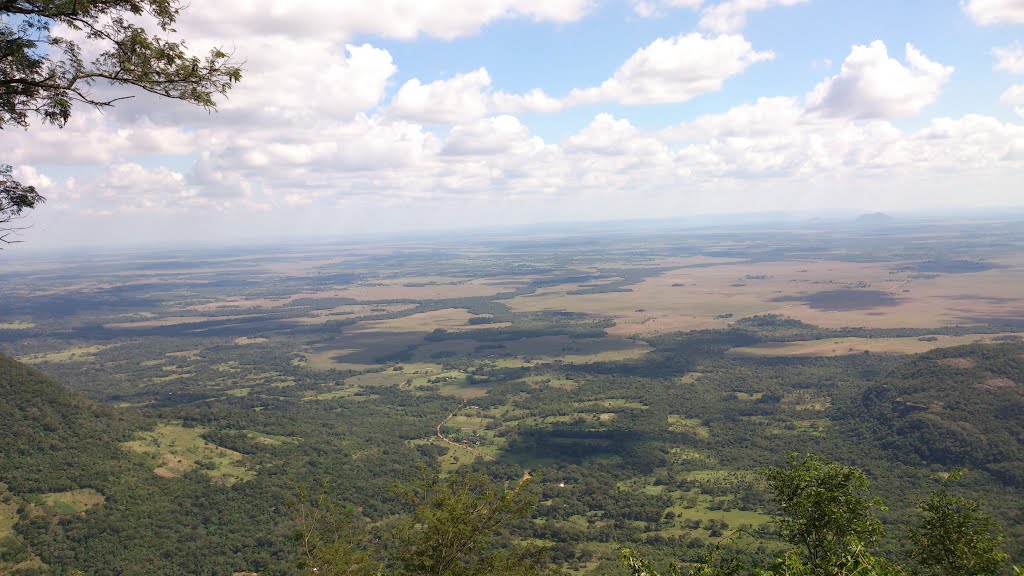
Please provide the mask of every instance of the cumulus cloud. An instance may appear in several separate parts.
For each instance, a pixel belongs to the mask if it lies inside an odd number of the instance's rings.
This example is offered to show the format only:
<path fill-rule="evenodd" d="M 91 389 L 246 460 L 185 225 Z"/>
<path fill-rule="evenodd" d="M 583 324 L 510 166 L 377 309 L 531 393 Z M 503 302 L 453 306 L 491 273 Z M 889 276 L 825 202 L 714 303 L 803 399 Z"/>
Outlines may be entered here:
<path fill-rule="evenodd" d="M 841 116 L 857 118 L 890 118 L 913 115 L 936 100 L 942 87 L 948 80 L 954 69 L 930 60 L 908 42 L 905 49 L 906 65 L 889 56 L 885 43 L 876 40 L 867 46 L 855 45 L 843 64 L 840 73 L 820 83 L 808 97 L 810 109 L 829 116 Z"/>
<path fill-rule="evenodd" d="M 29 131 L 4 130 L 5 158 L 11 163 L 73 165 L 106 164 L 126 155 L 177 155 L 186 154 L 193 150 L 195 145 L 195 135 L 180 127 L 155 124 L 144 116 L 132 124 L 122 124 L 96 110 L 82 109 L 77 111 L 73 121 L 62 129 L 46 125 L 35 126 Z"/>
<path fill-rule="evenodd" d="M 550 96 L 541 89 L 534 89 L 522 94 L 515 94 L 498 91 L 491 96 L 494 110 L 498 112 L 514 114 L 526 111 L 550 113 L 559 111 L 565 108 L 565 102 Z"/>
<path fill-rule="evenodd" d="M 400 88 L 390 104 L 389 112 L 399 118 L 428 123 L 455 123 L 465 120 L 472 120 L 486 115 L 488 111 L 488 96 L 484 93 L 491 86 L 491 79 L 485 67 L 466 74 L 458 74 L 449 79 L 435 81 L 425 85 L 418 79 L 409 80 Z"/>
<path fill-rule="evenodd" d="M 36 167 L 29 165 L 14 166 L 13 173 L 14 178 L 23 184 L 35 187 L 37 190 L 46 195 L 48 190 L 54 186 L 53 180 L 39 171 Z"/>
<path fill-rule="evenodd" d="M 934 100 L 953 71 L 907 46 L 905 59 L 890 58 L 883 43 L 853 47 L 840 72 L 805 97 L 763 98 L 666 128 L 646 129 L 618 112 L 597 114 L 577 133 L 540 137 L 519 115 L 525 112 L 557 112 L 572 106 L 598 103 L 641 104 L 678 103 L 720 90 L 728 79 L 775 55 L 755 49 L 740 35 L 689 34 L 657 40 L 633 53 L 605 82 L 554 96 L 540 88 L 521 93 L 499 90 L 501 83 L 484 67 L 447 76 L 394 82 L 398 61 L 377 45 L 353 42 L 352 31 L 398 38 L 471 34 L 494 21 L 511 17 L 562 23 L 580 17 L 591 4 L 582 0 L 519 2 L 482 0 L 467 11 L 463 2 L 423 2 L 400 9 L 396 2 L 308 2 L 301 19 L 291 2 L 227 0 L 187 13 L 192 29 L 233 38 L 247 61 L 245 79 L 215 114 L 141 95 L 103 114 L 83 108 L 64 131 L 43 127 L 2 133 L 4 147 L 21 180 L 38 185 L 52 200 L 45 209 L 68 206 L 77 214 L 132 212 L 131 222 L 142 222 L 141 213 L 189 212 L 189 224 L 207 214 L 219 230 L 221 213 L 237 218 L 239 231 L 260 211 L 302 210 L 302 218 L 319 217 L 333 225 L 349 216 L 352 205 L 364 206 L 367 217 L 389 222 L 392 213 L 380 207 L 408 205 L 424 211 L 486 197 L 481 213 L 496 213 L 540 195 L 607 218 L 613 205 L 640 212 L 675 200 L 685 209 L 732 210 L 765 209 L 806 192 L 827 179 L 817 206 L 860 196 L 840 193 L 881 174 L 883 184 L 906 178 L 929 190 L 986 177 L 985 199 L 1013 198 L 1024 166 L 1024 126 L 982 116 L 936 119 L 917 132 L 898 129 L 889 119 L 917 112 Z M 751 11 L 797 1 L 723 1 L 705 8 L 723 22 L 707 28 L 736 29 Z M 1020 113 L 1024 88 L 1014 86 L 1001 99 Z M 695 0 L 650 0 L 655 8 L 704 6 Z M 225 23 L 202 19 L 239 11 Z M 67 165 L 75 165 L 75 180 L 66 179 Z M 399 10 L 393 22 L 380 15 Z"/>
<path fill-rule="evenodd" d="M 494 117 L 483 119 L 473 123 L 453 127 L 446 138 L 442 152 L 447 155 L 493 155 L 504 154 L 517 147 L 529 147 L 543 144 L 539 139 L 535 140 L 531 138 L 528 128 L 515 117 L 506 114 Z"/>
<path fill-rule="evenodd" d="M 713 4 L 705 6 L 704 0 L 632 0 L 631 5 L 635 13 L 640 16 L 646 18 L 663 15 L 668 9 L 677 8 L 699 9 L 703 6 L 700 17 L 699 26 L 703 29 L 718 33 L 728 33 L 741 31 L 746 24 L 748 13 L 762 11 L 777 6 L 792 6 L 805 3 L 810 0 L 723 0 Z"/>
<path fill-rule="evenodd" d="M 475 71 L 424 84 L 418 79 L 409 80 L 400 88 L 390 104 L 388 113 L 397 118 L 430 124 L 455 124 L 475 120 L 494 112 L 514 114 L 525 111 L 556 112 L 564 108 L 564 102 L 548 95 L 542 89 L 534 89 L 523 94 L 517 94 L 491 90 L 492 80 L 485 67 Z"/>
<path fill-rule="evenodd" d="M 377 105 L 384 96 L 387 82 L 397 69 L 389 52 L 368 44 L 336 46 L 324 42 L 267 37 L 249 42 L 246 80 L 238 86 L 220 108 L 223 116 L 230 120 L 248 123 L 256 121 L 293 125 L 297 120 L 309 121 L 346 120 Z"/>
<path fill-rule="evenodd" d="M 186 11 L 180 28 L 198 31 L 210 36 L 234 38 L 247 34 L 345 40 L 361 35 L 371 35 L 409 40 L 424 35 L 447 39 L 474 34 L 490 23 L 507 19 L 523 19 L 548 22 L 571 22 L 581 19 L 593 4 L 593 0 L 481 0 L 468 3 L 461 0 L 423 0 L 412 2 L 401 0 L 379 0 L 371 3 L 361 0 L 310 0 L 303 2 L 284 2 L 277 0 L 219 0 L 196 10 Z"/>
<path fill-rule="evenodd" d="M 1004 47 L 995 47 L 992 52 L 997 61 L 994 69 L 1016 74 L 1024 74 L 1024 46 L 1019 43 Z"/>
<path fill-rule="evenodd" d="M 569 104 L 583 104 L 606 101 L 613 101 L 625 104 L 649 104 L 685 102 L 703 94 L 720 90 L 725 80 L 744 71 L 752 64 L 773 59 L 775 55 L 770 51 L 756 51 L 746 39 L 738 35 L 722 35 L 715 37 L 706 37 L 697 33 L 665 39 L 660 38 L 634 53 L 611 77 L 598 86 L 573 90 L 568 97 Z"/>
<path fill-rule="evenodd" d="M 699 24 L 702 28 L 721 33 L 740 31 L 745 26 L 747 15 L 751 12 L 760 11 L 777 6 L 792 6 L 805 3 L 810 0 L 725 0 L 715 5 L 709 6 L 702 11 Z"/>
<path fill-rule="evenodd" d="M 1000 100 L 1001 104 L 1008 107 L 1013 107 L 1016 113 L 1024 119 L 1024 85 L 1013 85 L 1002 94 Z"/>
<path fill-rule="evenodd" d="M 661 14 L 664 8 L 678 8 L 680 7 L 694 9 L 698 8 L 703 4 L 703 0 L 632 0 L 631 5 L 635 13 L 643 18 L 653 17 Z"/>
<path fill-rule="evenodd" d="M 1024 23 L 1024 3 L 1020 0 L 968 0 L 961 3 L 964 10 L 975 23 L 983 26 L 1007 23 Z"/>

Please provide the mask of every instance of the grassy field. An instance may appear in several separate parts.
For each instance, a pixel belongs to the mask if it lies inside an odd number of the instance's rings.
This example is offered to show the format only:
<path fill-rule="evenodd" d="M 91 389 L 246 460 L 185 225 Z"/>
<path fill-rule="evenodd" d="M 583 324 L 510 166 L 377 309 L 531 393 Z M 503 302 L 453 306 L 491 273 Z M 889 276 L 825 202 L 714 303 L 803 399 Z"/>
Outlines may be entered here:
<path fill-rule="evenodd" d="M 700 419 L 682 417 L 678 415 L 668 415 L 668 430 L 675 432 L 689 433 L 699 438 L 705 439 L 710 437 L 711 431 L 703 423 Z"/>
<path fill-rule="evenodd" d="M 911 326 L 924 327 L 978 323 L 984 318 L 1018 315 L 1024 306 L 1024 299 L 1018 287 L 1024 284 L 1024 266 L 1015 260 L 1003 259 L 1006 267 L 968 274 L 942 274 L 927 278 L 912 278 L 909 272 L 894 273 L 900 262 L 870 263 L 831 261 L 731 263 L 694 268 L 691 263 L 671 261 L 684 266 L 638 283 L 630 291 L 580 295 L 569 294 L 577 285 L 553 287 L 506 302 L 516 311 L 560 310 L 611 316 L 617 323 L 609 332 L 622 335 L 653 334 L 692 329 L 725 328 L 735 319 L 758 314 L 779 313 L 822 327 L 856 326 L 890 328 Z M 825 297 L 834 291 L 849 302 Z M 868 293 L 865 298 L 857 298 L 857 292 Z M 875 296 L 879 291 L 885 298 Z"/>
<path fill-rule="evenodd" d="M 105 502 L 105 497 L 98 492 L 92 489 L 80 489 L 73 491 L 45 494 L 40 497 L 43 503 L 50 508 L 57 514 L 66 515 L 78 514 L 101 505 Z"/>
<path fill-rule="evenodd" d="M 0 330 L 21 330 L 30 329 L 36 326 L 36 324 L 31 322 L 15 321 L 11 322 L 0 322 Z"/>
<path fill-rule="evenodd" d="M 489 324 L 471 325 L 467 322 L 475 316 L 464 309 L 452 308 L 414 314 L 393 319 L 360 322 L 356 331 L 365 332 L 431 332 L 437 329 L 452 331 L 470 330 L 491 327 L 499 327 L 508 326 L 508 324 Z"/>
<path fill-rule="evenodd" d="M 241 319 L 253 317 L 255 315 L 236 315 L 232 316 L 214 316 L 204 317 L 198 316 L 170 317 L 148 320 L 108 323 L 103 327 L 118 329 L 129 328 L 148 328 L 198 323 L 207 322 L 215 320 L 220 321 Z"/>
<path fill-rule="evenodd" d="M 77 362 L 85 362 L 95 360 L 95 354 L 111 347 L 108 345 L 93 345 L 91 346 L 82 346 L 70 348 L 48 353 L 36 354 L 24 356 L 19 359 L 29 364 L 48 363 Z"/>
<path fill-rule="evenodd" d="M 0 501 L 0 540 L 11 534 L 14 526 L 18 521 L 18 504 L 13 500 L 6 502 Z"/>
<path fill-rule="evenodd" d="M 177 425 L 160 424 L 152 431 L 139 433 L 137 439 L 123 444 L 126 449 L 152 456 L 155 462 L 154 473 L 163 477 L 175 477 L 199 467 L 214 480 L 228 485 L 254 478 L 254 472 L 241 465 L 242 454 L 215 445 L 200 437 L 205 428 L 187 428 Z"/>
<path fill-rule="evenodd" d="M 983 342 L 994 342 L 996 338 L 1010 336 L 1024 336 L 1020 333 L 956 336 L 930 336 L 924 339 L 918 337 L 896 338 L 839 338 L 833 339 L 759 344 L 754 346 L 733 348 L 727 354 L 733 356 L 762 357 L 803 356 L 836 356 L 869 353 L 896 354 L 913 354 L 925 352 L 934 349 Z"/>

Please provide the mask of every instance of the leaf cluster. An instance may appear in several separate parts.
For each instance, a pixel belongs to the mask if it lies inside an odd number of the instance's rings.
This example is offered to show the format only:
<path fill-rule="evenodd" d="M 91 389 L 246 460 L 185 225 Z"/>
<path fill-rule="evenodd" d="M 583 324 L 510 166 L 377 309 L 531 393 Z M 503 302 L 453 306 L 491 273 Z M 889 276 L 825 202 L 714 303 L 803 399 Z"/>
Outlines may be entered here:
<path fill-rule="evenodd" d="M 74 102 L 105 108 L 126 97 L 96 95 L 91 89 L 98 80 L 114 85 L 131 86 L 165 97 L 181 100 L 211 109 L 216 107 L 215 95 L 223 95 L 241 79 L 241 64 L 227 51 L 215 47 L 203 58 L 190 53 L 184 41 L 172 38 L 174 24 L 184 6 L 180 0 L 0 0 L 0 128 L 10 124 L 27 127 L 29 115 L 36 115 L 49 124 L 62 126 L 69 120 Z M 97 56 L 87 61 L 76 38 L 84 38 Z M 151 33 L 140 22 L 154 21 L 158 33 Z"/>

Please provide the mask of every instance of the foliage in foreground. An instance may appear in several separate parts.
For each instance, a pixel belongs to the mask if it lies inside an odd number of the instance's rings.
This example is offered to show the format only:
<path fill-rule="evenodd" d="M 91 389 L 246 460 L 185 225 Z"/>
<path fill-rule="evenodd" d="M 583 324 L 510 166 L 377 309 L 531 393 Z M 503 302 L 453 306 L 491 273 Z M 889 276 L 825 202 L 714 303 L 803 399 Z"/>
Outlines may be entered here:
<path fill-rule="evenodd" d="M 915 565 L 902 566 L 875 555 L 870 547 L 883 536 L 882 525 L 873 511 L 882 507 L 878 499 L 867 496 L 868 479 L 861 469 L 824 460 L 816 455 L 791 456 L 787 464 L 762 471 L 781 511 L 780 535 L 790 548 L 765 565 L 757 565 L 740 558 L 723 557 L 718 546 L 711 549 L 702 561 L 685 572 L 677 564 L 669 567 L 669 576 L 896 576 L 997 576 L 1010 570 L 1009 557 L 1002 550 L 1002 537 L 993 534 L 993 520 L 979 511 L 977 502 L 949 494 L 949 484 L 961 475 L 957 471 L 919 505 L 920 524 L 910 530 Z M 338 508 L 321 498 L 314 505 L 306 494 L 294 509 L 303 556 L 303 569 L 329 575 L 407 575 L 452 576 L 489 575 L 524 576 L 544 573 L 545 568 L 534 550 L 497 538 L 509 524 L 528 515 L 535 503 L 526 490 L 528 475 L 507 489 L 482 475 L 471 473 L 439 479 L 426 477 L 400 489 L 414 511 L 381 533 L 375 542 L 366 526 L 359 524 L 355 510 Z M 621 551 L 624 564 L 633 576 L 661 576 L 652 564 L 627 548 Z"/>
<path fill-rule="evenodd" d="M 542 574 L 544 569 L 535 549 L 497 538 L 509 523 L 528 516 L 536 502 L 527 489 L 531 479 L 526 476 L 509 487 L 502 486 L 479 474 L 470 473 L 465 475 L 453 475 L 443 479 L 426 476 L 399 488 L 399 492 L 412 507 L 412 512 L 387 529 L 377 543 L 373 542 L 367 527 L 359 524 L 356 511 L 336 505 L 321 497 L 313 504 L 305 494 L 293 508 L 297 529 L 297 538 L 302 549 L 302 568 L 330 576 L 351 575 L 466 576 L 481 574 L 501 576 L 529 576 Z"/>
<path fill-rule="evenodd" d="M 186 3 L 178 0 L 5 0 L 0 3 L 0 130 L 10 126 L 29 127 L 29 117 L 37 117 L 46 123 L 62 127 L 70 120 L 75 102 L 99 108 L 109 107 L 128 97 L 92 91 L 94 85 L 131 86 L 162 97 L 184 101 L 211 110 L 216 108 L 216 97 L 225 95 L 241 78 L 241 64 L 222 48 L 213 48 L 204 59 L 191 53 L 183 40 L 171 40 L 174 25 Z M 0 239 L 7 242 L 10 231 L 2 226 L 44 201 L 35 189 L 13 179 L 10 167 L 4 166 L 0 175 Z M 145 17 L 154 22 L 156 30 L 148 30 L 135 22 Z M 76 34 L 84 38 L 84 47 L 72 37 Z M 84 54 L 92 52 L 98 55 L 87 62 Z"/>
<path fill-rule="evenodd" d="M 794 454 L 786 465 L 762 471 L 782 511 L 781 536 L 792 548 L 778 557 L 768 566 L 752 566 L 735 559 L 720 559 L 713 550 L 704 561 L 686 572 L 687 576 L 898 576 L 913 574 L 936 576 L 996 576 L 1009 570 L 1009 556 L 1002 551 L 1003 538 L 993 534 L 994 520 L 979 512 L 978 502 L 950 494 L 948 485 L 959 477 L 959 471 L 950 475 L 941 488 L 920 503 L 921 523 L 910 531 L 915 566 L 901 566 L 873 555 L 869 547 L 883 535 L 882 526 L 872 510 L 881 506 L 879 501 L 866 495 L 868 481 L 862 470 L 826 461 L 814 455 L 799 457 Z M 627 548 L 622 553 L 623 561 L 633 576 L 660 576 L 652 565 Z M 680 567 L 672 565 L 669 575 L 683 576 Z M 1012 567 L 1013 573 L 1022 574 L 1021 569 Z"/>

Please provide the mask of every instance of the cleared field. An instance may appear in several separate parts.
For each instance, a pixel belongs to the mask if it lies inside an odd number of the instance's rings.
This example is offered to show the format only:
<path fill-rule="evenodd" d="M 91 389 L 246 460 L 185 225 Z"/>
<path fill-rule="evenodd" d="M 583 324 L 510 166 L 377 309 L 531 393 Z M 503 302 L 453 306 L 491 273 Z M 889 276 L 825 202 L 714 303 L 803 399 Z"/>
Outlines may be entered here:
<path fill-rule="evenodd" d="M 0 539 L 2 539 L 11 533 L 12 529 L 19 519 L 18 514 L 18 504 L 13 500 L 9 502 L 0 502 Z"/>
<path fill-rule="evenodd" d="M 75 347 L 53 352 L 23 356 L 18 359 L 29 364 L 42 363 L 56 363 L 78 361 L 90 361 L 95 359 L 95 354 L 113 346 L 107 345 L 94 345 L 92 346 L 85 346 Z"/>
<path fill-rule="evenodd" d="M 396 280 L 386 280 L 357 286 L 333 292 L 334 296 L 366 301 L 402 299 L 427 300 L 484 296 L 491 296 L 507 290 L 505 287 L 490 285 L 480 280 L 467 280 L 454 278 L 424 277 L 426 278 L 404 278 Z"/>
<path fill-rule="evenodd" d="M 468 321 L 476 316 L 463 309 L 452 308 L 415 314 L 394 319 L 369 321 L 361 322 L 357 327 L 356 331 L 363 332 L 431 332 L 437 329 L 452 331 L 470 330 L 484 328 L 497 328 L 509 326 L 505 323 L 469 325 Z"/>
<path fill-rule="evenodd" d="M 692 418 L 687 418 L 677 415 L 668 415 L 668 429 L 673 432 L 688 433 L 700 438 L 705 439 L 710 438 L 711 434 L 710 429 L 706 427 L 700 419 Z"/>
<path fill-rule="evenodd" d="M 181 426 L 160 424 L 153 431 L 138 433 L 137 439 L 121 444 L 125 448 L 135 452 L 152 455 L 157 462 L 154 473 L 163 477 L 175 477 L 197 468 L 217 481 L 228 485 L 253 478 L 254 473 L 240 465 L 243 455 L 208 442 L 200 436 L 207 429 L 201 428 L 186 428 Z"/>
<path fill-rule="evenodd" d="M 13 322 L 0 322 L 0 330 L 17 330 L 30 329 L 36 326 L 35 323 L 19 321 Z"/>
<path fill-rule="evenodd" d="M 337 321 L 352 320 L 374 315 L 400 312 L 416 307 L 416 304 L 352 304 L 339 306 L 331 309 L 314 311 L 308 316 L 297 318 L 289 319 L 290 322 L 302 325 L 314 325 L 323 324 L 330 321 Z"/>
<path fill-rule="evenodd" d="M 363 371 L 378 368 L 380 364 L 348 362 L 337 359 L 347 354 L 359 352 L 358 350 L 352 349 L 328 350 L 313 352 L 302 352 L 300 358 L 294 361 L 295 366 L 303 366 L 315 370 L 346 370 Z"/>
<path fill-rule="evenodd" d="M 896 354 L 916 354 L 939 348 L 957 346 L 974 343 L 988 343 L 996 341 L 1001 336 L 1024 336 L 1024 332 L 999 334 L 954 336 L 929 336 L 924 339 L 916 337 L 898 338 L 843 338 L 775 343 L 765 343 L 747 347 L 737 347 L 728 351 L 726 355 L 742 357 L 812 356 L 836 356 L 869 353 Z"/>
<path fill-rule="evenodd" d="M 905 327 L 933 327 L 984 323 L 992 318 L 1024 318 L 1024 296 L 1019 287 L 1024 285 L 1024 266 L 1013 260 L 998 261 L 1003 267 L 971 273 L 919 275 L 902 269 L 908 262 L 862 263 L 831 261 L 732 263 L 682 267 L 630 286 L 630 291 L 580 295 L 570 293 L 570 286 L 553 287 L 504 302 L 515 311 L 565 311 L 596 314 L 613 318 L 617 324 L 608 332 L 621 335 L 666 333 L 673 331 L 727 327 L 735 319 L 758 314 L 777 313 L 825 327 L 857 326 L 886 328 Z"/>
<path fill-rule="evenodd" d="M 105 501 L 105 497 L 98 492 L 92 489 L 79 489 L 73 491 L 45 494 L 41 496 L 41 500 L 57 514 L 69 515 L 82 513 L 92 508 L 102 505 Z"/>
<path fill-rule="evenodd" d="M 211 321 L 234 320 L 255 317 L 250 314 L 248 315 L 216 316 L 198 317 L 186 316 L 188 317 L 167 317 L 158 319 L 138 321 L 109 323 L 102 325 L 106 328 L 121 329 L 160 327 L 207 322 Z"/>

